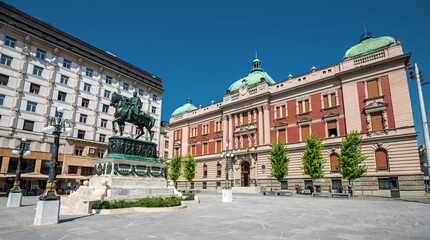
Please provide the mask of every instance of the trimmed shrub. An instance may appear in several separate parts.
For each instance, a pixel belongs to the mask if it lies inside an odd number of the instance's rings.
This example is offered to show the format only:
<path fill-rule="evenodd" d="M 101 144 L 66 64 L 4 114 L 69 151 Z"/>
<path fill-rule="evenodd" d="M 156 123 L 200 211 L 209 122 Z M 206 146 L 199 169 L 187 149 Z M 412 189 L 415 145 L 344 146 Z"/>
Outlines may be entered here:
<path fill-rule="evenodd" d="M 182 201 L 187 201 L 196 199 L 195 198 L 195 194 L 193 193 L 183 193 L 183 196 Z"/>
<path fill-rule="evenodd" d="M 164 198 L 160 197 L 150 198 L 152 197 L 143 198 L 137 201 L 127 201 L 123 200 L 107 201 L 101 201 L 93 205 L 92 209 L 114 209 L 121 208 L 144 207 L 150 208 L 163 207 L 167 207 L 180 206 L 182 201 L 178 198 L 173 196 L 172 197 Z"/>

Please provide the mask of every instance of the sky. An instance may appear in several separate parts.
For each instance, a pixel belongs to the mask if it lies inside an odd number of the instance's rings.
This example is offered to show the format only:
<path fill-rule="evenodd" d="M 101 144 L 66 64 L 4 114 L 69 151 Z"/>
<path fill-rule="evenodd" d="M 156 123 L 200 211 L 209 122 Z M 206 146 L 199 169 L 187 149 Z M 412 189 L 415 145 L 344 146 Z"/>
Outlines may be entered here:
<path fill-rule="evenodd" d="M 111 0 L 71 1 L 45 0 L 6 0 L 5 2 L 30 15 L 43 21 L 100 49 L 114 53 L 117 57 L 163 79 L 164 90 L 162 112 L 162 120 L 168 121 L 173 111 L 184 104 L 188 97 L 192 99 L 195 106 L 210 104 L 212 100 L 221 101 L 229 86 L 237 80 L 246 76 L 252 68 L 251 64 L 257 51 L 263 69 L 277 82 L 287 79 L 289 74 L 296 76 L 310 71 L 312 66 L 320 68 L 341 62 L 346 50 L 358 43 L 359 37 L 364 31 L 364 27 L 376 37 L 388 35 L 403 43 L 403 52 L 412 52 L 410 63 L 417 63 L 423 73 L 424 81 L 430 81 L 430 60 L 426 60 L 430 53 L 430 1 L 420 0 L 400 1 L 396 0 L 384 1 L 351 1 L 341 0 L 337 1 L 233 0 L 201 0 L 115 1 Z M 416 85 L 415 81 L 409 80 L 409 87 L 416 129 L 420 134 L 418 138 L 419 145 L 423 144 L 422 129 Z M 430 84 L 422 86 L 428 117 L 430 110 Z"/>

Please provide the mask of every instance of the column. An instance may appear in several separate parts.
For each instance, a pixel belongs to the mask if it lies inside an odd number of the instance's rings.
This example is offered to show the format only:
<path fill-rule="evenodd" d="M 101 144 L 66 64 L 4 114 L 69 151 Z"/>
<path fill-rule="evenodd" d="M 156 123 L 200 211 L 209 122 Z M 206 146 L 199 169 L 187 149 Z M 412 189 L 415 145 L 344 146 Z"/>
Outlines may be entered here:
<path fill-rule="evenodd" d="M 258 125 L 258 145 L 262 145 L 264 140 L 263 139 L 263 113 L 262 108 L 261 106 L 257 108 L 258 112 L 258 123 L 257 121 Z"/>
<path fill-rule="evenodd" d="M 229 119 L 227 115 L 225 115 L 221 118 L 223 119 L 223 134 L 222 147 L 225 151 L 226 148 L 225 147 L 226 140 L 228 135 L 229 125 Z"/>
<path fill-rule="evenodd" d="M 270 144 L 270 120 L 269 113 L 270 115 L 269 108 L 269 104 L 267 104 L 263 106 L 264 121 L 263 126 L 264 124 L 264 144 Z"/>
<path fill-rule="evenodd" d="M 231 115 L 229 115 L 228 118 L 229 118 L 228 125 L 228 134 L 230 141 L 230 149 L 233 149 L 234 148 L 233 133 L 233 121 L 236 119 Z"/>
<path fill-rule="evenodd" d="M 243 125 L 243 113 L 240 113 L 239 115 L 240 119 L 239 120 L 239 124 L 237 125 Z"/>

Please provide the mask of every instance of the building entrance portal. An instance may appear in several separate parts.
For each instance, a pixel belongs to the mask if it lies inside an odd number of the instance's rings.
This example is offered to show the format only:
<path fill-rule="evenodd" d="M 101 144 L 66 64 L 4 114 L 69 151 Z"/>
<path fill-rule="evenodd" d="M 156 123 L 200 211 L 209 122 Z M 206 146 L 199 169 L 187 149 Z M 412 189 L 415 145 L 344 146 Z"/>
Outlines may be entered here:
<path fill-rule="evenodd" d="M 241 164 L 241 186 L 244 187 L 249 187 L 250 185 L 250 166 L 249 162 L 245 161 Z"/>

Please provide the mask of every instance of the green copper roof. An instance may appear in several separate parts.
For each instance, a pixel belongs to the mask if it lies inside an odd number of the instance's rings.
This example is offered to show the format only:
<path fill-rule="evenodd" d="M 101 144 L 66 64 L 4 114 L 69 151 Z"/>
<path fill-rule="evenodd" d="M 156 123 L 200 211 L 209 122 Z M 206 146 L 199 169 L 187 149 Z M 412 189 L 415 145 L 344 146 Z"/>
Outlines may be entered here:
<path fill-rule="evenodd" d="M 176 109 L 172 114 L 172 116 L 176 116 L 184 114 L 184 113 L 193 111 L 197 109 L 192 103 L 191 99 L 187 99 L 185 104 L 182 106 Z"/>
<path fill-rule="evenodd" d="M 238 91 L 243 85 L 247 85 L 248 89 L 249 88 L 253 87 L 261 83 L 267 83 L 270 85 L 275 84 L 275 81 L 265 72 L 263 70 L 260 66 L 261 64 L 259 59 L 255 58 L 253 62 L 253 68 L 250 72 L 247 77 L 238 80 L 231 85 L 228 89 L 227 93 L 234 93 Z"/>
<path fill-rule="evenodd" d="M 390 36 L 386 36 L 375 38 L 370 34 L 366 33 L 365 33 L 360 40 L 360 43 L 350 48 L 345 54 L 345 59 L 351 59 L 359 57 L 382 49 L 387 47 L 392 44 L 396 42 L 394 38 Z"/>

